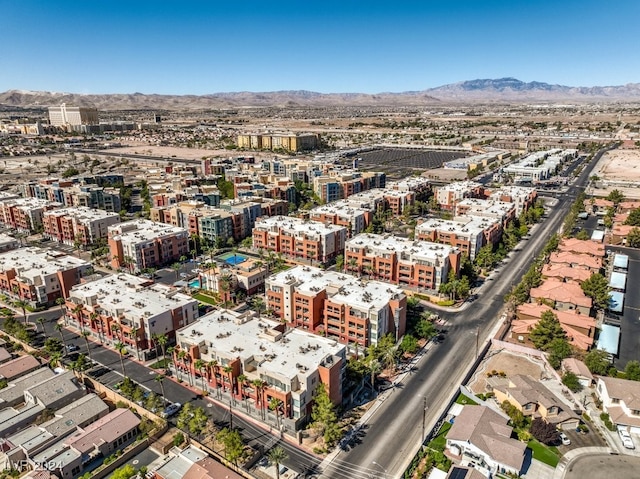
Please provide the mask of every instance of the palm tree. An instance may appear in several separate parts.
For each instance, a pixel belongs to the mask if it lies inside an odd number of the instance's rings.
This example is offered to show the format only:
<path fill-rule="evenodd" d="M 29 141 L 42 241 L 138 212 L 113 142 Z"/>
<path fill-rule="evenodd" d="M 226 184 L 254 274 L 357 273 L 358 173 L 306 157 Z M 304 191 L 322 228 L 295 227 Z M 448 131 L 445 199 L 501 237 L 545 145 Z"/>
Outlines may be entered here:
<path fill-rule="evenodd" d="M 73 308 L 73 312 L 76 316 L 80 329 L 83 330 L 84 328 L 84 323 L 82 317 L 83 305 L 79 304 Z"/>
<path fill-rule="evenodd" d="M 40 317 L 36 319 L 36 323 L 42 327 L 42 332 L 45 337 L 46 335 L 46 331 L 45 322 L 44 318 Z"/>
<path fill-rule="evenodd" d="M 369 363 L 371 387 L 375 392 L 375 378 L 376 374 L 380 372 L 381 369 L 380 362 L 374 358 L 369 362 Z"/>
<path fill-rule="evenodd" d="M 124 362 L 124 357 L 127 353 L 127 351 L 126 347 L 124 343 L 120 341 L 119 341 L 115 344 L 115 348 L 118 353 L 119 352 L 122 371 L 122 375 L 126 378 L 126 374 Z"/>
<path fill-rule="evenodd" d="M 203 371 L 206 365 L 205 361 L 201 359 L 197 359 L 194 363 L 194 367 L 199 373 L 201 377 L 203 395 L 206 392 L 205 375 Z"/>
<path fill-rule="evenodd" d="M 26 325 L 27 322 L 26 307 L 29 306 L 29 302 L 25 300 L 21 299 L 16 301 L 15 301 L 14 305 L 21 308 L 23 315 L 23 321 Z"/>
<path fill-rule="evenodd" d="M 252 384 L 256 390 L 256 408 L 259 405 L 262 417 L 264 421 L 264 415 L 263 400 L 262 396 L 267 383 L 260 379 L 252 380 Z"/>
<path fill-rule="evenodd" d="M 112 324 L 111 325 L 111 335 L 118 339 L 118 334 L 117 336 L 118 331 L 121 331 L 121 328 L 119 324 L 118 323 L 114 323 Z"/>
<path fill-rule="evenodd" d="M 163 359 L 166 365 L 166 349 L 165 349 L 168 342 L 168 337 L 165 333 L 156 336 L 156 341 L 161 347 L 162 351 Z"/>
<path fill-rule="evenodd" d="M 267 457 L 271 463 L 275 464 L 276 474 L 276 479 L 280 479 L 280 464 L 288 458 L 286 451 L 280 446 L 276 446 L 267 453 Z"/>
<path fill-rule="evenodd" d="M 245 399 L 244 388 L 247 379 L 246 375 L 242 374 L 238 375 L 237 380 L 241 397 L 241 399 Z"/>
<path fill-rule="evenodd" d="M 233 369 L 231 366 L 227 365 L 223 367 L 223 372 L 227 375 L 227 379 L 229 383 L 230 392 L 232 399 L 233 397 L 233 376 L 232 378 Z"/>
<path fill-rule="evenodd" d="M 154 380 L 160 384 L 162 395 L 163 405 L 165 402 L 165 394 L 163 382 L 166 376 L 159 374 L 155 376 Z"/>
<path fill-rule="evenodd" d="M 86 344 L 87 349 L 87 353 L 89 357 L 90 361 L 92 359 L 89 345 L 88 337 L 90 334 L 91 333 L 87 330 L 83 330 L 80 334 L 84 339 Z"/>
<path fill-rule="evenodd" d="M 282 405 L 282 401 L 274 397 L 272 397 L 269 402 L 268 406 L 270 410 L 275 412 L 276 418 L 276 425 L 278 430 L 280 430 L 280 408 Z"/>
<path fill-rule="evenodd" d="M 215 360 L 212 360 L 207 363 L 207 367 L 209 371 L 209 379 L 210 383 L 212 378 L 213 379 L 213 383 L 217 393 L 219 393 L 217 378 L 216 374 L 218 366 L 218 361 L 214 359 Z"/>
<path fill-rule="evenodd" d="M 59 332 L 61 339 L 62 342 L 65 349 L 66 351 L 66 343 L 62 332 L 63 328 L 61 324 L 60 323 L 56 323 L 54 327 L 55 330 Z"/>
<path fill-rule="evenodd" d="M 135 347 L 136 351 L 136 355 L 139 362 L 140 360 L 140 354 L 138 342 L 138 328 L 134 326 L 131 330 L 130 333 L 130 337 L 133 337 Z"/>
<path fill-rule="evenodd" d="M 49 365 L 53 368 L 54 368 L 60 365 L 60 362 L 62 358 L 62 353 L 58 352 L 55 352 L 50 355 L 49 361 Z"/>
<path fill-rule="evenodd" d="M 69 324 L 67 322 L 67 317 L 65 313 L 64 312 L 63 306 L 65 305 L 66 301 L 63 297 L 60 297 L 55 300 L 56 306 L 57 304 L 60 308 L 60 312 L 61 316 L 64 316 L 65 322 L 65 324 Z"/>

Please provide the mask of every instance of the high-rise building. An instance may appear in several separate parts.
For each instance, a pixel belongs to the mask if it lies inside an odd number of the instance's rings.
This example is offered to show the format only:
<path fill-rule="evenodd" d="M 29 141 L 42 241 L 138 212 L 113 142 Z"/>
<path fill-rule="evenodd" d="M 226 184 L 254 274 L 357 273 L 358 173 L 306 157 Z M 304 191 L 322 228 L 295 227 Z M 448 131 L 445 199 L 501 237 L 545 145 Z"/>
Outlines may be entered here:
<path fill-rule="evenodd" d="M 55 106 L 49 107 L 49 118 L 51 126 L 61 126 L 94 125 L 99 123 L 97 108 L 78 107 L 68 106 L 64 103 L 59 106 Z"/>

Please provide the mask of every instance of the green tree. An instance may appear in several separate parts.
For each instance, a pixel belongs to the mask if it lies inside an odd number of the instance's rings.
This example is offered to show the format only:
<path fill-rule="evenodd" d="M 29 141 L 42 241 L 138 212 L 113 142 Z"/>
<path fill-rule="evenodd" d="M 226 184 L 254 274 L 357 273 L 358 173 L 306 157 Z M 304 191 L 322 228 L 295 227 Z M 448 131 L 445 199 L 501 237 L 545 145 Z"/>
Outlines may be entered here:
<path fill-rule="evenodd" d="M 244 450 L 244 446 L 242 438 L 240 434 L 237 430 L 229 430 L 228 428 L 224 428 L 218 433 L 217 438 L 224 446 L 224 454 L 225 458 L 237 466 L 237 461 L 242 457 Z"/>
<path fill-rule="evenodd" d="M 130 464 L 125 464 L 125 465 L 115 470 L 112 475 L 110 479 L 129 479 L 136 475 L 136 471 L 134 467 Z"/>
<path fill-rule="evenodd" d="M 616 207 L 620 204 L 619 203 L 623 202 L 625 198 L 622 192 L 616 189 L 615 189 L 610 192 L 606 198 L 608 200 L 613 202 Z"/>
<path fill-rule="evenodd" d="M 505 400 L 501 403 L 500 407 L 510 418 L 513 428 L 521 428 L 525 426 L 527 422 L 526 418 L 520 410 L 508 401 Z"/>
<path fill-rule="evenodd" d="M 405 334 L 401 342 L 399 347 L 400 351 L 406 353 L 410 354 L 414 354 L 419 348 L 418 341 L 415 337 L 409 334 Z"/>
<path fill-rule="evenodd" d="M 314 399 L 314 403 L 311 414 L 313 427 L 323 436 L 324 441 L 328 446 L 332 446 L 341 437 L 341 431 L 334 405 L 331 400 L 324 384 L 320 384 L 316 389 L 316 393 Z"/>
<path fill-rule="evenodd" d="M 62 342 L 58 338 L 50 337 L 45 340 L 44 344 L 44 348 L 49 354 L 58 353 L 62 353 L 64 349 Z"/>
<path fill-rule="evenodd" d="M 551 366 L 556 370 L 560 368 L 562 360 L 570 356 L 572 352 L 571 346 L 570 345 L 566 338 L 557 337 L 550 342 L 547 347 L 548 354 L 548 360 Z"/>
<path fill-rule="evenodd" d="M 636 226 L 640 226 L 640 208 L 636 208 L 631 211 L 628 216 L 624 223 L 626 225 Z"/>
<path fill-rule="evenodd" d="M 16 301 L 15 301 L 14 305 L 17 307 L 21 308 L 23 315 L 23 320 L 26 325 L 27 319 L 26 309 L 29 305 L 29 302 L 25 300 L 21 299 Z"/>
<path fill-rule="evenodd" d="M 119 353 L 119 357 L 121 365 L 122 373 L 123 377 L 127 378 L 126 374 L 124 362 L 124 357 L 127 353 L 128 352 L 126 348 L 125 344 L 120 341 L 118 341 L 115 345 L 115 350 Z"/>
<path fill-rule="evenodd" d="M 531 331 L 529 337 L 537 349 L 546 350 L 553 340 L 558 338 L 562 339 L 566 339 L 566 335 L 558 319 L 556 314 L 549 310 L 543 312 L 540 319 L 536 325 Z"/>
<path fill-rule="evenodd" d="M 203 408 L 198 407 L 193 410 L 193 412 L 188 422 L 188 429 L 190 434 L 198 438 L 201 438 L 202 434 L 206 431 L 208 422 L 208 418 Z"/>
<path fill-rule="evenodd" d="M 562 377 L 562 383 L 573 392 L 576 393 L 582 390 L 583 387 L 579 380 L 578 376 L 574 373 L 568 370 Z"/>
<path fill-rule="evenodd" d="M 586 280 L 582 282 L 581 287 L 585 295 L 589 296 L 592 299 L 595 306 L 600 309 L 607 309 L 609 302 L 609 296 L 610 290 L 607 279 L 599 273 L 594 273 Z"/>
<path fill-rule="evenodd" d="M 584 360 L 585 364 L 590 371 L 594 374 L 606 376 L 611 365 L 611 361 L 609 353 L 603 350 L 597 349 L 593 349 L 585 356 Z"/>
<path fill-rule="evenodd" d="M 640 228 L 637 227 L 633 227 L 629 232 L 627 236 L 627 241 L 626 245 L 633 248 L 640 248 Z"/>
<path fill-rule="evenodd" d="M 587 230 L 581 229 L 575 236 L 576 239 L 583 240 L 588 240 L 591 238 Z"/>
<path fill-rule="evenodd" d="M 340 254 L 336 256 L 336 270 L 341 272 L 344 266 L 344 255 Z"/>
<path fill-rule="evenodd" d="M 418 322 L 415 329 L 416 334 L 421 338 L 430 339 L 435 336 L 437 332 L 436 328 L 432 322 L 427 319 L 421 318 Z"/>
<path fill-rule="evenodd" d="M 640 362 L 636 360 L 631 360 L 626 364 L 624 372 L 625 372 L 625 378 L 629 380 L 636 381 L 640 381 Z"/>
<path fill-rule="evenodd" d="M 280 446 L 276 446 L 267 453 L 267 457 L 271 463 L 275 465 L 276 473 L 276 479 L 280 479 L 280 464 L 288 458 L 286 451 Z"/>

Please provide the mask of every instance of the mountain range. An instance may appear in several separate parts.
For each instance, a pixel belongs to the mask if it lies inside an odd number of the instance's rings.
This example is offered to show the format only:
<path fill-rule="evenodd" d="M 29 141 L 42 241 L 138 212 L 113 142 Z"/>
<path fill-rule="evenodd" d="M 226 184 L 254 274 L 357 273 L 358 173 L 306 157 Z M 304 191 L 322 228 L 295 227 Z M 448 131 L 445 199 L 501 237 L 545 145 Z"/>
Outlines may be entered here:
<path fill-rule="evenodd" d="M 575 87 L 537 82 L 525 82 L 508 77 L 497 79 L 480 79 L 449 84 L 425 90 L 395 93 L 387 92 L 376 94 L 352 93 L 321 93 L 302 90 L 266 92 L 231 92 L 202 95 L 168 95 L 133 93 L 129 94 L 81 94 L 38 91 L 10 90 L 0 94 L 0 107 L 40 108 L 63 103 L 78 106 L 92 106 L 102 110 L 152 109 L 165 110 L 208 109 L 256 107 L 337 107 L 344 106 L 381 107 L 435 105 L 446 103 L 506 103 L 541 102 L 573 102 L 578 103 L 640 101 L 640 82 L 617 86 Z"/>

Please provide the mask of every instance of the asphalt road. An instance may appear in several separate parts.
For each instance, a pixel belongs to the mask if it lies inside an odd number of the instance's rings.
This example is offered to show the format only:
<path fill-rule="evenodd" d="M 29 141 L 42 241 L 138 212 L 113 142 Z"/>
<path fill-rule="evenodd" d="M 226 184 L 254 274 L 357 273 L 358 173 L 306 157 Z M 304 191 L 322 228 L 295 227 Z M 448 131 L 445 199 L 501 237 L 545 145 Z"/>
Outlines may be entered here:
<path fill-rule="evenodd" d="M 380 404 L 354 447 L 340 452 L 329 464 L 323 464 L 323 478 L 358 478 L 379 477 L 390 478 L 401 477 L 424 440 L 422 425 L 425 400 L 428 408 L 425 413 L 426 431 L 430 431 L 446 409 L 476 358 L 477 350 L 500 320 L 499 314 L 504 304 L 504 295 L 517 284 L 553 233 L 559 231 L 572 203 L 579 192 L 586 185 L 591 171 L 600 157 L 601 152 L 582 172 L 578 179 L 563 194 L 557 195 L 557 203 L 544 222 L 535 227 L 530 238 L 521 243 L 519 253 L 512 252 L 507 264 L 498 268 L 499 272 L 483 285 L 479 299 L 462 311 L 440 315 L 448 320 L 446 338 L 442 343 L 430 346 L 427 353 L 418 361 L 415 371 L 406 377 L 396 388 L 384 393 L 378 400 Z"/>

